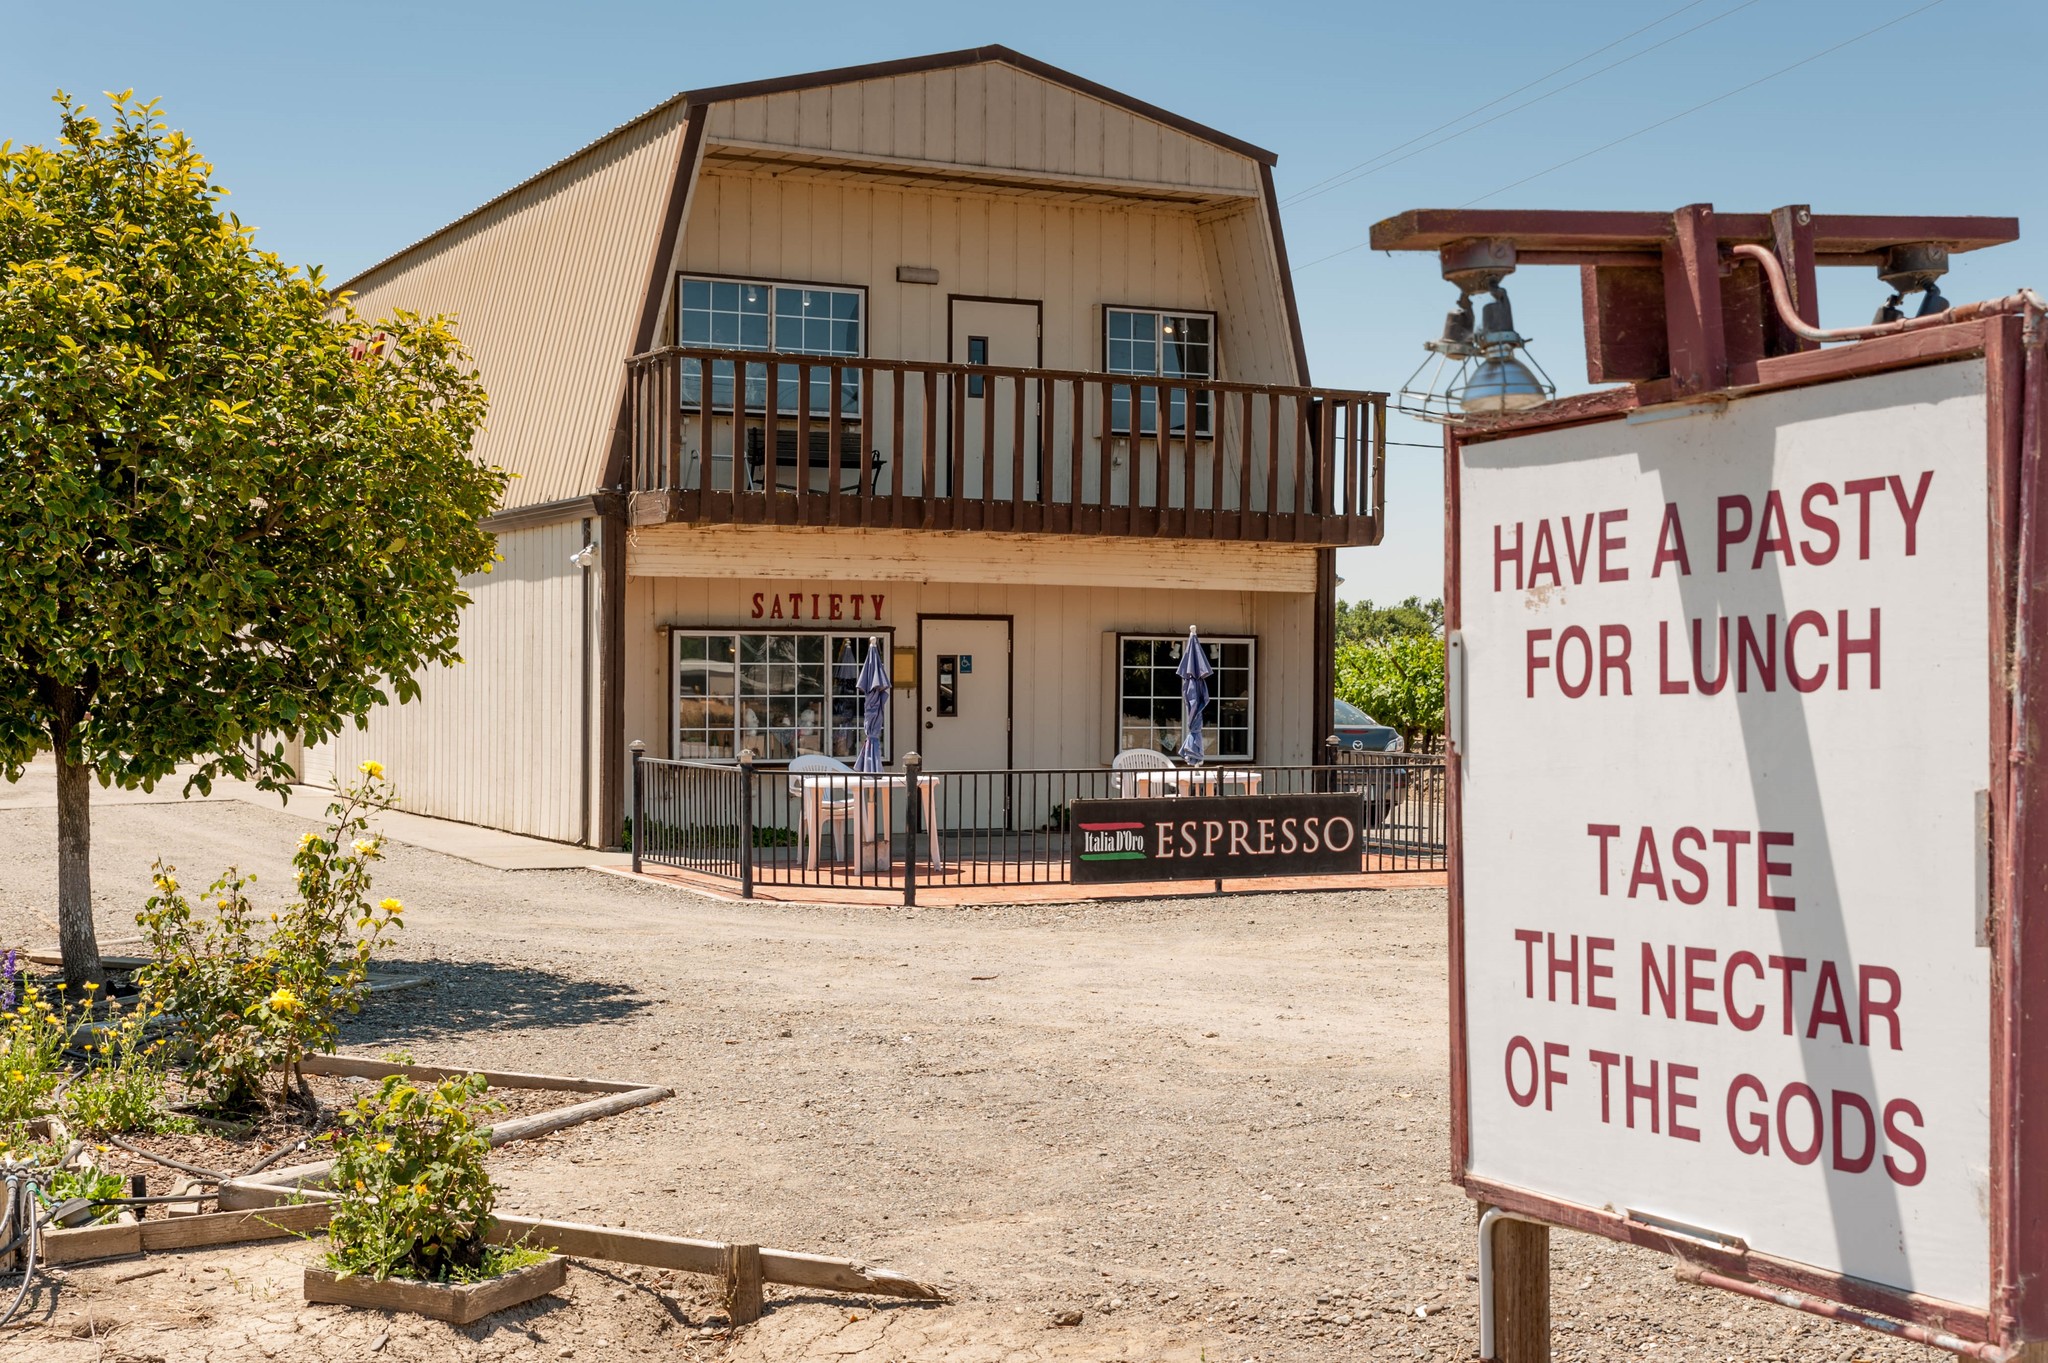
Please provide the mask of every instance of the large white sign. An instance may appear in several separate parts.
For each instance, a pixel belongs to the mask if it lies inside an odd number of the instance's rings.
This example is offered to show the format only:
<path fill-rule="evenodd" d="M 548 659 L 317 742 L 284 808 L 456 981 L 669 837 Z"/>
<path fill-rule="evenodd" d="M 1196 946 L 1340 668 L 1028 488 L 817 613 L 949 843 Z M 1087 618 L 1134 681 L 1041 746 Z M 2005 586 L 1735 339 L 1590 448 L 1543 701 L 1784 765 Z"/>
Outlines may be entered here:
<path fill-rule="evenodd" d="M 1973 360 L 1733 400 L 1718 412 L 1583 426 L 1465 445 L 1459 454 L 1459 587 L 1465 664 L 1461 746 L 1466 1077 L 1472 1175 L 1560 1200 L 1744 1240 L 1755 1251 L 1967 1306 L 1989 1305 L 1990 955 L 1984 943 L 1990 707 L 1985 365 Z"/>

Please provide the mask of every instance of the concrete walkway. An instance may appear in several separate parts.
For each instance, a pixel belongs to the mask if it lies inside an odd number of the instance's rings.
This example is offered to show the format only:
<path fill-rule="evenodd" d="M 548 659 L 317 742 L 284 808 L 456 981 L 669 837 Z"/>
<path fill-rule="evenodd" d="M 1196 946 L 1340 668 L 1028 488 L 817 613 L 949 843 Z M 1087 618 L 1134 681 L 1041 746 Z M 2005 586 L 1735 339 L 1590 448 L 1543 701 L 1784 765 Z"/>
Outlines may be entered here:
<path fill-rule="evenodd" d="M 394 842 L 438 852 L 499 870 L 629 867 L 630 856 L 621 852 L 606 852 L 393 809 L 374 818 L 372 827 Z M 288 801 L 242 781 L 217 781 L 208 795 L 192 795 L 192 803 L 231 801 L 279 811 L 314 822 L 323 822 L 332 791 L 312 786 L 292 786 Z M 55 809 L 55 762 L 45 754 L 31 763 L 20 781 L 0 786 L 0 810 Z M 94 786 L 91 798 L 95 806 L 138 804 L 182 804 L 185 778 L 182 774 L 160 782 L 154 792 Z"/>

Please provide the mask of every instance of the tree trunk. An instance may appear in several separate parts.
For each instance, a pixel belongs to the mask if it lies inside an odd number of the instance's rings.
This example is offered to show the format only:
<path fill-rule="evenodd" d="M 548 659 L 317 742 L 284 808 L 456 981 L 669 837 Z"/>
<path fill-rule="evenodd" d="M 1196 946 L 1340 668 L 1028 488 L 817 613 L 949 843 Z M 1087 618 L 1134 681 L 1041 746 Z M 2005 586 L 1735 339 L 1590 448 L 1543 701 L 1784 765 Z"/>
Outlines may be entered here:
<path fill-rule="evenodd" d="M 105 983 L 94 927 L 90 855 L 91 834 L 90 815 L 91 767 L 68 761 L 65 741 L 54 743 L 57 772 L 58 839 L 58 923 L 64 975 L 74 991 L 80 991 L 85 983 Z M 81 992 L 73 992 L 73 999 L 85 997 Z"/>

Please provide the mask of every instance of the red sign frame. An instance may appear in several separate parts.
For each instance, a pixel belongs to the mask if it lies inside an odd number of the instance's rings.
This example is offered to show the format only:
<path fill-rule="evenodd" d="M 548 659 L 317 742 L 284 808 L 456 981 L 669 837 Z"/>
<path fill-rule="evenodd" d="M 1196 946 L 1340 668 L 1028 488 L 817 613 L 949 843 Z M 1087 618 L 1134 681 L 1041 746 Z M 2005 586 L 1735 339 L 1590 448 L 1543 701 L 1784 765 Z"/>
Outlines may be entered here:
<path fill-rule="evenodd" d="M 1986 364 L 1990 550 L 1990 620 L 1992 912 L 1990 1226 L 1988 1311 L 1950 1303 L 1753 1251 L 1713 1246 L 1613 1211 L 1575 1204 L 1468 1175 L 1471 1148 L 1464 979 L 1463 806 L 1458 741 L 1450 743 L 1447 782 L 1451 1059 L 1451 1176 L 1473 1199 L 1542 1221 L 1668 1253 L 1708 1270 L 1895 1317 L 1971 1340 L 2009 1348 L 2048 1337 L 2048 1006 L 2027 1007 L 2020 982 L 2048 989 L 2048 760 L 2032 760 L 2034 746 L 2048 742 L 2048 729 L 2017 723 L 2035 705 L 2048 705 L 2048 512 L 2044 512 L 2043 424 L 2048 405 L 2041 343 L 2019 316 L 2006 315 L 1734 366 L 1732 397 L 1744 396 L 1981 356 Z M 1461 628 L 1459 450 L 1468 443 L 1621 419 L 1636 407 L 1635 393 L 1624 388 L 1552 404 L 1543 413 L 1482 428 L 1454 428 L 1446 436 L 1445 614 L 1447 631 Z"/>

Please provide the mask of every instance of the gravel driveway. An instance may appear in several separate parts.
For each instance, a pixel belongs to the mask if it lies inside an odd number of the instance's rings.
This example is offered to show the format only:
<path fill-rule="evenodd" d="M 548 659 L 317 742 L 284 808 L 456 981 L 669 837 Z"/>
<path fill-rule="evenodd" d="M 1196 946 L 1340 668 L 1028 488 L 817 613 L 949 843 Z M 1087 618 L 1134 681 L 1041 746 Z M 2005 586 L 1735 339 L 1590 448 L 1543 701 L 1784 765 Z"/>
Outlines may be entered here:
<path fill-rule="evenodd" d="M 1446 1178 L 1444 902 L 1441 890 L 1218 898 L 1039 908 L 924 910 L 728 904 L 595 871 L 503 871 L 395 845 L 377 884 L 409 905 L 398 959 L 435 977 L 435 989 L 378 999 L 343 1041 L 360 1053 L 661 1082 L 678 1096 L 653 1108 L 502 1154 L 507 1210 L 842 1255 L 957 1285 L 957 1302 L 936 1308 L 774 1294 L 764 1321 L 728 1341 L 704 1281 L 595 1264 L 573 1274 L 569 1296 L 462 1329 L 300 1304 L 292 1277 L 308 1251 L 292 1243 L 159 1258 L 171 1271 L 120 1284 L 134 1263 L 71 1270 L 34 1317 L 39 1359 L 359 1358 L 375 1343 L 381 1358 L 721 1357 L 748 1360 L 1309 1360 L 1474 1357 L 1477 1333 L 1473 1213 Z M 1553 1252 L 1559 1358 L 1832 1359 L 1932 1356 L 1855 1330 L 1673 1283 L 1658 1257 L 1560 1233 Z M 302 820 L 231 801 L 103 807 L 95 823 L 95 868 L 103 941 L 131 935 L 153 855 L 169 857 L 193 885 L 235 860 L 280 896 Z M 54 941 L 54 816 L 46 810 L 0 810 L 0 944 Z"/>

